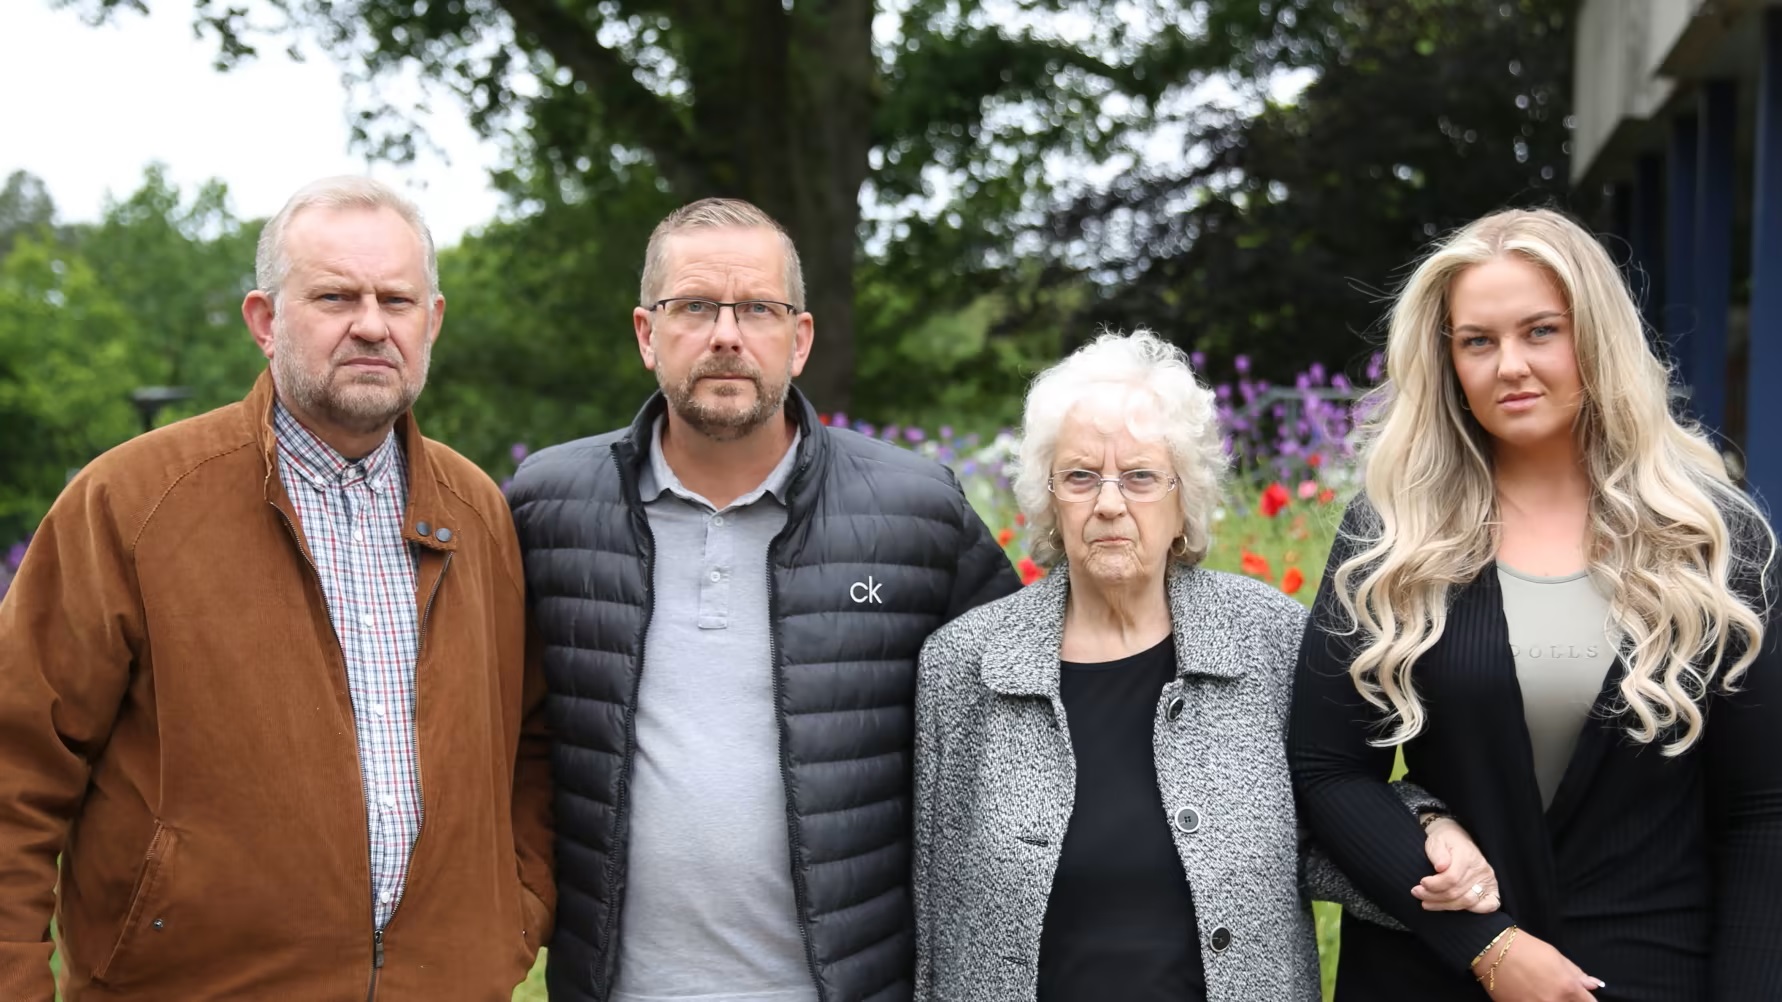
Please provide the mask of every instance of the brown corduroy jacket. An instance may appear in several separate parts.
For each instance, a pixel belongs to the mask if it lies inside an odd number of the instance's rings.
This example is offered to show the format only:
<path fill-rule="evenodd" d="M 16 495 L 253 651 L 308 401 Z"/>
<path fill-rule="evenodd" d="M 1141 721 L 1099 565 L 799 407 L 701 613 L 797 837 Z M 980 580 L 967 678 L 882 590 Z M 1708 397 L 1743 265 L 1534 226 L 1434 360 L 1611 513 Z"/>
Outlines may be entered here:
<path fill-rule="evenodd" d="M 491 479 L 458 454 L 421 436 L 410 416 L 400 422 L 410 477 L 405 535 L 417 553 L 416 733 L 424 816 L 401 901 L 378 943 L 374 938 L 367 823 L 344 661 L 306 543 L 275 466 L 271 379 L 264 374 L 246 400 L 139 437 L 103 455 L 73 479 L 44 521 L 0 610 L 0 1000 L 46 1002 L 52 998 L 50 915 L 57 919 L 63 1000 L 239 1000 L 507 1001 L 548 934 L 553 908 L 548 759 L 539 671 L 527 662 L 520 554 L 505 501 Z"/>

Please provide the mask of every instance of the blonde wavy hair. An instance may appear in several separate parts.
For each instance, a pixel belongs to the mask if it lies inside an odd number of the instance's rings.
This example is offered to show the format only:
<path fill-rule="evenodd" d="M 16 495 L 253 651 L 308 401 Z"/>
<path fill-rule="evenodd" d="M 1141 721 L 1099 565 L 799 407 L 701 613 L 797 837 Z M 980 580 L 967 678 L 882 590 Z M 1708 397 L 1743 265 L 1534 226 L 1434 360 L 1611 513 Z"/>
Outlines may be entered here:
<path fill-rule="evenodd" d="M 1361 694 L 1396 723 L 1377 745 L 1397 745 L 1416 737 L 1427 721 L 1413 678 L 1419 660 L 1442 636 L 1453 591 L 1482 573 L 1494 561 L 1499 520 L 1490 437 L 1466 409 L 1448 350 L 1449 290 L 1461 271 L 1493 259 L 1517 254 L 1553 275 L 1570 305 L 1583 402 L 1573 427 L 1592 485 L 1586 551 L 1590 573 L 1611 595 L 1610 617 L 1627 667 L 1615 712 L 1628 717 L 1628 734 L 1643 744 L 1665 738 L 1664 754 L 1679 755 L 1699 740 L 1704 722 L 1701 702 L 1716 681 L 1730 692 L 1757 655 L 1771 595 L 1764 583 L 1777 543 L 1760 509 L 1729 479 L 1721 457 L 1698 427 L 1680 422 L 1669 410 L 1668 369 L 1649 349 L 1635 304 L 1607 251 L 1583 227 L 1557 212 L 1513 210 L 1486 216 L 1455 233 L 1425 258 L 1406 282 L 1390 314 L 1386 381 L 1375 391 L 1363 431 L 1363 479 L 1372 514 L 1338 541 L 1352 550 L 1334 573 L 1333 587 L 1359 649 L 1349 670 Z"/>

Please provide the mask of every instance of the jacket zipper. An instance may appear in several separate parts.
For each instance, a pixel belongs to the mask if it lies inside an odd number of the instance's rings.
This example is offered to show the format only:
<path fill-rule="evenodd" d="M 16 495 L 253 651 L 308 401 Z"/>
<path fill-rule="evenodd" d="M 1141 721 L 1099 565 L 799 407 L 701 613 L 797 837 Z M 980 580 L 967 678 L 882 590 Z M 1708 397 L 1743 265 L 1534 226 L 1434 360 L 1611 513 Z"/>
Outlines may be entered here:
<path fill-rule="evenodd" d="M 385 927 L 394 919 L 405 899 L 407 881 L 419 840 L 425 829 L 425 797 L 421 755 L 419 745 L 419 697 L 420 689 L 418 671 L 424 651 L 428 625 L 432 608 L 451 564 L 454 553 L 448 550 L 444 555 L 444 561 L 423 608 L 417 634 L 415 694 L 415 709 L 412 722 L 416 743 L 415 766 L 415 779 L 417 790 L 417 827 L 415 841 L 410 850 L 409 865 L 405 866 L 395 905 Z M 366 1002 L 373 1002 L 384 958 L 383 929 L 375 929 L 373 939 L 373 972 Z"/>
<path fill-rule="evenodd" d="M 624 833 L 628 822 L 628 788 L 636 747 L 636 718 L 648 631 L 654 612 L 654 536 L 640 504 L 634 508 L 631 502 L 632 488 L 623 462 L 616 450 L 612 457 L 620 479 L 621 492 L 631 516 L 639 520 L 644 527 L 645 607 L 637 637 L 638 655 L 626 718 L 625 745 L 615 799 L 613 829 L 613 849 L 606 868 L 606 883 L 612 894 L 612 904 L 599 935 L 598 955 L 604 959 L 606 983 L 598 993 L 601 997 L 610 996 L 617 974 L 616 935 L 618 921 L 623 909 L 624 892 L 619 887 L 618 876 L 627 855 Z"/>
<path fill-rule="evenodd" d="M 804 871 L 799 864 L 802 848 L 801 831 L 793 798 L 792 776 L 789 763 L 787 718 L 783 706 L 783 674 L 778 656 L 776 595 L 774 587 L 775 556 L 780 545 L 794 527 L 789 503 L 786 524 L 768 545 L 766 571 L 769 657 L 778 735 L 780 769 L 786 801 L 787 826 L 790 850 L 789 859 L 797 913 L 797 922 L 804 948 L 807 965 L 819 1002 L 826 1002 L 827 994 L 820 978 L 807 921 L 809 897 Z M 808 456 L 796 468 L 789 482 L 797 483 L 809 462 Z"/>
<path fill-rule="evenodd" d="M 374 928 L 373 943 L 373 964 L 368 989 L 367 1002 L 374 1002 L 379 974 L 384 961 L 383 930 L 376 927 L 375 904 L 371 908 L 371 917 Z M 417 667 L 424 644 L 426 625 L 434 602 L 454 554 L 448 552 L 443 566 L 425 607 L 417 640 Z M 268 503 L 280 517 L 319 584 L 320 580 L 319 569 L 301 542 L 301 538 L 291 518 L 270 499 Z M 329 619 L 331 635 L 335 637 L 337 649 L 340 653 L 344 672 L 346 659 L 343 646 L 340 641 L 337 627 L 324 595 L 324 610 Z M 416 765 L 417 792 L 422 796 L 422 810 L 424 819 L 424 788 L 422 784 L 419 751 L 417 746 Z M 366 806 L 366 826 L 367 870 L 369 875 L 371 854 L 369 806 Z M 362 800 L 366 790 L 362 763 L 359 764 L 355 741 L 355 764 L 361 775 Z M 418 745 L 418 703 L 419 685 L 416 681 L 416 737 Z M 407 872 L 405 868 L 403 886 L 405 891 Z M 417 828 L 417 845 L 420 832 Z M 358 723 L 354 720 L 355 732 Z"/>

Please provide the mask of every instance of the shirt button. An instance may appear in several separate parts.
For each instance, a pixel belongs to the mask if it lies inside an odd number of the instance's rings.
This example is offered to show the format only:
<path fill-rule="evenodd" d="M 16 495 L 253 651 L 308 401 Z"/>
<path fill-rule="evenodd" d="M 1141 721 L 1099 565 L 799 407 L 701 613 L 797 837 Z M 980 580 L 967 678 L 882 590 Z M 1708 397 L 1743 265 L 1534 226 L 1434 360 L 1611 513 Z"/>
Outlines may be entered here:
<path fill-rule="evenodd" d="M 396 798 L 392 795 L 384 795 L 380 801 L 385 808 L 393 810 L 396 806 Z"/>
<path fill-rule="evenodd" d="M 711 521 L 713 525 L 721 527 L 724 523 L 724 518 L 720 515 L 714 515 Z"/>
<path fill-rule="evenodd" d="M 370 706 L 371 712 L 375 715 L 381 717 L 386 713 L 386 706 L 381 703 L 375 703 Z"/>
<path fill-rule="evenodd" d="M 392 891 L 385 890 L 379 893 L 379 901 L 383 904 L 390 904 L 393 900 L 394 896 Z"/>
<path fill-rule="evenodd" d="M 354 529 L 352 536 L 353 541 L 358 542 L 362 542 L 364 537 L 363 531 L 360 529 Z"/>
<path fill-rule="evenodd" d="M 1167 707 L 1166 714 L 1168 720 L 1173 722 L 1181 716 L 1185 708 L 1185 700 L 1178 696 L 1170 701 Z"/>
<path fill-rule="evenodd" d="M 709 575 L 709 580 L 713 582 L 718 582 L 722 580 L 722 573 L 717 570 L 712 570 Z"/>
<path fill-rule="evenodd" d="M 1232 934 L 1228 928 L 1221 926 L 1212 933 L 1210 939 L 1210 945 L 1214 953 L 1222 953 L 1231 946 L 1233 938 Z"/>
<path fill-rule="evenodd" d="M 372 614 L 366 613 L 368 614 L 361 614 L 360 621 L 363 626 L 368 628 L 372 626 L 374 621 Z"/>

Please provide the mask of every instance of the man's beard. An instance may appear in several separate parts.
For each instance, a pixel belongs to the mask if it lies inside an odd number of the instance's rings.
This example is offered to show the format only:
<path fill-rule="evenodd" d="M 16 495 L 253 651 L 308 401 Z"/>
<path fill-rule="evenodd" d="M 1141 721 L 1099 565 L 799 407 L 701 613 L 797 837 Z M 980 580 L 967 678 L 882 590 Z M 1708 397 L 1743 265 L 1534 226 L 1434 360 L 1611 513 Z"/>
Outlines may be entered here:
<path fill-rule="evenodd" d="M 411 408 L 424 386 L 429 369 L 431 344 L 423 343 L 417 363 L 406 373 L 399 369 L 389 370 L 400 382 L 393 390 L 385 381 L 364 380 L 338 367 L 358 358 L 381 358 L 400 366 L 401 359 L 392 345 L 353 340 L 340 348 L 321 371 L 306 370 L 301 354 L 292 343 L 283 317 L 274 317 L 272 366 L 276 383 L 292 408 L 356 434 L 369 434 L 386 427 Z"/>
<path fill-rule="evenodd" d="M 791 378 L 790 362 L 782 380 L 769 382 L 762 372 L 736 356 L 724 355 L 707 355 L 677 385 L 670 385 L 660 367 L 657 371 L 659 384 L 675 414 L 692 430 L 716 441 L 731 441 L 745 437 L 782 412 L 788 395 Z M 744 410 L 730 405 L 722 397 L 715 406 L 697 398 L 699 380 L 714 376 L 746 377 L 754 386 L 754 403 Z"/>

